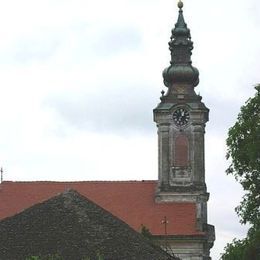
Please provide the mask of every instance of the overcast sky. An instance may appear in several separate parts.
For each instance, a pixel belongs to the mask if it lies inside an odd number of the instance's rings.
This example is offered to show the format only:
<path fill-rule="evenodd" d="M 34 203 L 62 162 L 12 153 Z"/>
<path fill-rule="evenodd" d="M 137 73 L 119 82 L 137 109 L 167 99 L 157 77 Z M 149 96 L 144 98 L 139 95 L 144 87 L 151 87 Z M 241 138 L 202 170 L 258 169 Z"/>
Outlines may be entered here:
<path fill-rule="evenodd" d="M 157 134 L 152 112 L 159 101 L 161 89 L 165 90 L 161 74 L 162 70 L 169 65 L 170 55 L 167 44 L 170 37 L 170 32 L 177 19 L 177 0 L 97 0 L 93 1 L 87 0 L 0 0 L 0 162 L 4 169 L 4 180 L 126 180 L 157 179 Z M 194 40 L 193 65 L 200 70 L 200 84 L 195 90 L 202 95 L 205 103 L 210 109 L 210 118 L 206 131 L 206 172 L 208 189 L 211 194 L 209 205 L 209 222 L 215 225 L 217 238 L 212 254 L 214 260 L 218 258 L 223 246 L 234 237 L 243 237 L 247 227 L 241 227 L 233 208 L 240 202 L 243 193 L 232 176 L 226 176 L 225 171 L 228 164 L 225 160 L 225 141 L 228 129 L 234 124 L 241 105 L 255 92 L 253 86 L 260 81 L 260 0 L 185 0 L 184 14 Z"/>

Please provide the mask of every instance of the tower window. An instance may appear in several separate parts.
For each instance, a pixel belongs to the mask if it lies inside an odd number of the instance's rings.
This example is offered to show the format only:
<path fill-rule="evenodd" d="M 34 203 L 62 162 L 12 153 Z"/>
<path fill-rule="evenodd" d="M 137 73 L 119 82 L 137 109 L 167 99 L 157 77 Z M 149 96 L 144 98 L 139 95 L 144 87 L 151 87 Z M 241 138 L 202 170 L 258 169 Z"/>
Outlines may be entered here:
<path fill-rule="evenodd" d="M 188 138 L 184 135 L 179 135 L 175 140 L 175 147 L 174 158 L 174 162 L 175 166 L 179 166 L 181 167 L 188 166 L 188 143 L 189 145 Z"/>

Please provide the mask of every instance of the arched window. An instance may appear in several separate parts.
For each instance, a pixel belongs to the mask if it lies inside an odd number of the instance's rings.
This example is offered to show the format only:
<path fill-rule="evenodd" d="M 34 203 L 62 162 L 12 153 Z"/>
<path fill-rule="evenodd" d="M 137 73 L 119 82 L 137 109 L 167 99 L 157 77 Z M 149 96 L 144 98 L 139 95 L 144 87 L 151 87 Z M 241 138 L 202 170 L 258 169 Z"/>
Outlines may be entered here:
<path fill-rule="evenodd" d="M 188 166 L 188 156 L 189 158 L 188 151 L 188 145 L 189 147 L 188 138 L 184 135 L 179 135 L 175 140 L 175 148 L 174 157 L 175 155 L 174 162 L 175 166 L 182 166 L 180 167 Z"/>

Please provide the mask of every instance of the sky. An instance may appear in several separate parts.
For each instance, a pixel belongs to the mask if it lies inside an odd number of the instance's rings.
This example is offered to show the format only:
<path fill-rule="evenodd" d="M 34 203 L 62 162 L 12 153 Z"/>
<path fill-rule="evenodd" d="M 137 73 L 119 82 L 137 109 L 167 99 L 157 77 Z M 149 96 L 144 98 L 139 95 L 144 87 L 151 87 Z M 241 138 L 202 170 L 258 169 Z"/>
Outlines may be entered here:
<path fill-rule="evenodd" d="M 4 169 L 4 180 L 22 181 L 49 180 L 67 181 L 72 180 L 128 180 L 157 179 L 157 132 L 153 117 L 152 110 L 158 105 L 161 90 L 166 90 L 162 78 L 162 70 L 169 65 L 170 55 L 168 44 L 170 33 L 177 19 L 177 0 L 94 0 L 23 0 L 0 0 L 0 164 Z M 235 182 L 234 178 L 225 174 L 228 163 L 225 158 L 226 149 L 225 144 L 228 130 L 234 123 L 240 108 L 250 96 L 255 95 L 254 85 L 260 82 L 260 33 L 260 2 L 256 0 L 184 0 L 184 15 L 194 41 L 193 64 L 200 72 L 200 83 L 196 90 L 203 97 L 203 101 L 210 109 L 210 120 L 207 124 L 205 153 L 206 157 L 206 174 L 208 190 L 211 194 L 208 206 L 209 223 L 215 224 L 217 240 L 211 252 L 213 260 L 218 259 L 223 247 L 235 237 L 244 237 L 247 227 L 240 225 L 234 209 L 239 203 L 243 194 L 239 184 Z"/>

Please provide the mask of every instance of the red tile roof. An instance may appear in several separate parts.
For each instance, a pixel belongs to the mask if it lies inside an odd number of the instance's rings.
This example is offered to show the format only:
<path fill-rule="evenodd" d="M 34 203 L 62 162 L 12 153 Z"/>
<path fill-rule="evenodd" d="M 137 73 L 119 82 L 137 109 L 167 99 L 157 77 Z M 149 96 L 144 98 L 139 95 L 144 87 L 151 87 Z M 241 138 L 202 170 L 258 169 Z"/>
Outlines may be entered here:
<path fill-rule="evenodd" d="M 148 228 L 155 235 L 164 235 L 164 227 L 161 223 L 166 215 L 168 222 L 167 228 L 167 234 L 172 235 L 202 235 L 203 233 L 196 231 L 196 205 L 193 203 L 155 203 L 154 198 L 157 181 L 130 181 L 108 182 L 99 181 L 89 182 L 11 182 L 7 181 L 0 184 L 0 220 L 6 217 L 11 216 L 39 202 L 43 201 L 68 189 L 75 189 L 84 196 L 91 200 L 121 219 L 127 223 L 136 230 L 140 230 L 142 224 Z"/>

